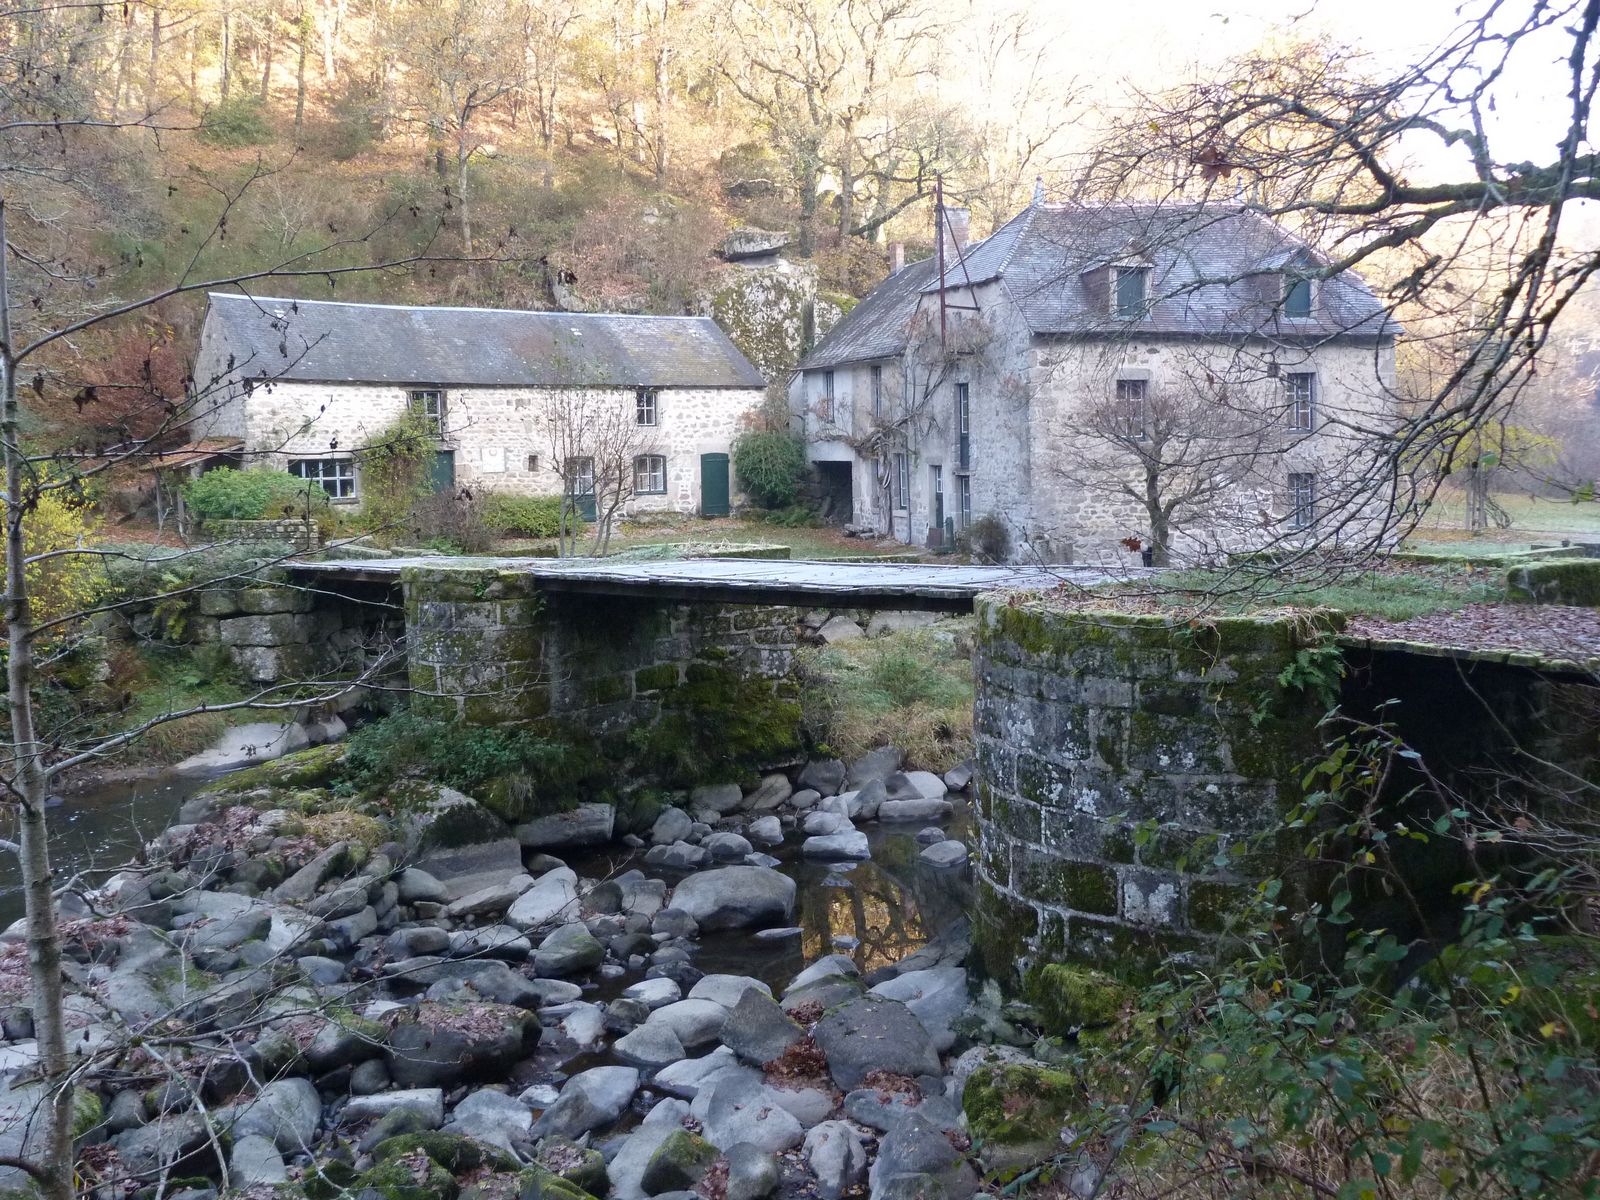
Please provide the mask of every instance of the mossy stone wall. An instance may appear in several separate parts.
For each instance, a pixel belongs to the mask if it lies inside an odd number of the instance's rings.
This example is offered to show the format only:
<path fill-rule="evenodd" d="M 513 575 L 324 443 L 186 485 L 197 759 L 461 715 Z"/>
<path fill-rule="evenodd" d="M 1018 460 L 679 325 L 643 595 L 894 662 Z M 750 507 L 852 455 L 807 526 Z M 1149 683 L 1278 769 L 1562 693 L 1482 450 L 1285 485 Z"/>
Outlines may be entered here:
<path fill-rule="evenodd" d="M 402 572 L 413 705 L 420 711 L 481 725 L 538 724 L 580 729 L 606 753 L 656 776 L 686 781 L 698 765 L 740 770 L 791 756 L 798 750 L 800 717 L 794 673 L 800 613 L 793 608 L 672 602 L 643 599 L 548 593 L 522 573 L 412 568 Z"/>
<path fill-rule="evenodd" d="M 975 713 L 978 771 L 977 944 L 990 974 L 1014 986 L 1037 961 L 1091 962 L 1135 978 L 1159 960 L 1209 945 L 1255 879 L 1213 867 L 1218 850 L 1270 828 L 1299 798 L 1298 779 L 1320 744 L 1316 726 L 1327 706 L 1321 698 L 1278 682 L 1297 652 L 1324 637 L 1336 616 L 1232 618 L 1189 624 L 1158 616 L 1066 611 L 1000 596 L 980 598 Z"/>

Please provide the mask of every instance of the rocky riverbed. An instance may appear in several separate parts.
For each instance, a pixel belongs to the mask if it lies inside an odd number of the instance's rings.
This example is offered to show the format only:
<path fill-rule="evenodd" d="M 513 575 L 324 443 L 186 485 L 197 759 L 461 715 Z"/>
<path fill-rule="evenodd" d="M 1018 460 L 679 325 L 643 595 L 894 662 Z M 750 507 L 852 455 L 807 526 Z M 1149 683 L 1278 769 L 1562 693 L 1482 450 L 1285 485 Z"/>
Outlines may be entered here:
<path fill-rule="evenodd" d="M 689 1196 L 728 1200 L 773 1196 L 968 1197 L 985 1171 L 1060 1152 L 1060 1113 L 1038 1098 L 1064 1079 L 1026 1056 L 1037 1036 L 1031 1012 L 969 982 L 964 920 L 893 963 L 857 935 L 797 924 L 797 869 L 818 872 L 843 896 L 889 826 L 915 836 L 916 871 L 936 890 L 959 895 L 967 847 L 947 826 L 962 810 L 971 772 L 906 772 L 892 747 L 850 764 L 817 760 L 757 784 L 699 788 L 631 830 L 610 804 L 591 803 L 511 828 L 465 794 L 420 784 L 390 813 L 341 807 L 324 782 L 339 748 L 325 747 L 229 778 L 191 798 L 138 866 L 89 894 L 63 896 L 81 1176 L 97 1196 L 353 1196 L 385 1200 Z M 0 952 L 0 1155 L 29 1155 L 38 1137 L 25 947 L 13 925 Z M 24 1175 L 8 1169 L 0 1187 L 26 1187 Z"/>

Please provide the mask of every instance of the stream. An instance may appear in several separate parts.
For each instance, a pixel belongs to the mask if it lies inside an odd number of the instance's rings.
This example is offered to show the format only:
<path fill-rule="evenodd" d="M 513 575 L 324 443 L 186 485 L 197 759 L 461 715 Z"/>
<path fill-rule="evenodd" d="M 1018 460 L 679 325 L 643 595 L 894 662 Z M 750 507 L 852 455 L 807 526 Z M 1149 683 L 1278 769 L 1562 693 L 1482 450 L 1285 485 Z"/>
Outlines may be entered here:
<path fill-rule="evenodd" d="M 795 924 L 803 932 L 783 939 L 763 939 L 744 931 L 728 931 L 703 938 L 695 963 L 702 971 L 752 975 L 778 988 L 807 964 L 833 952 L 851 956 L 863 972 L 900 960 L 968 911 L 971 885 L 966 873 L 930 869 L 919 862 L 918 823 L 886 824 L 864 822 L 873 859 L 858 863 L 826 863 L 803 859 L 798 851 L 805 836 L 795 828 L 771 853 L 798 885 Z M 139 780 L 111 782 L 73 795 L 51 808 L 51 859 L 57 879 L 66 880 L 82 870 L 109 871 L 135 857 L 143 845 L 167 827 L 185 800 L 217 776 L 165 774 Z M 615 844 L 570 852 L 563 857 L 581 877 L 598 879 L 642 865 L 644 852 Z M 23 916 L 19 869 L 12 855 L 0 855 L 0 927 Z M 944 824 L 948 836 L 968 840 L 968 806 L 955 795 L 956 811 Z M 620 991 L 630 980 L 602 981 L 599 999 Z M 677 873 L 644 867 L 646 873 L 677 882 Z"/>

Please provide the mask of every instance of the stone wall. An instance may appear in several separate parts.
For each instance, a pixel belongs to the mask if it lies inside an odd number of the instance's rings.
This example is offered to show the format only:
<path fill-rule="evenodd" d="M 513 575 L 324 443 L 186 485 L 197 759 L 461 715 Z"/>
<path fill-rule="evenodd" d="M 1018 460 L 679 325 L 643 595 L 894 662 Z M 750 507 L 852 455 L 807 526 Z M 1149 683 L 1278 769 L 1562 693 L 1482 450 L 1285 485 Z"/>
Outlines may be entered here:
<path fill-rule="evenodd" d="M 321 545 L 320 531 L 314 522 L 296 519 L 278 520 L 253 520 L 209 519 L 204 523 L 204 531 L 208 537 L 217 542 L 246 543 L 287 543 L 299 550 L 317 550 Z"/>
<path fill-rule="evenodd" d="M 369 667 L 383 650 L 401 635 L 398 610 L 382 589 L 368 598 L 354 594 L 338 595 L 281 583 L 264 583 L 238 587 L 213 587 L 199 593 L 196 614 L 188 620 L 188 635 L 193 642 L 222 644 L 250 683 L 265 684 L 354 675 Z"/>
<path fill-rule="evenodd" d="M 800 718 L 793 672 L 801 613 L 789 608 L 683 603 L 542 592 L 525 574 L 412 569 L 403 573 L 413 707 L 477 725 L 546 724 L 612 743 L 609 752 L 644 764 L 642 770 L 680 778 L 695 768 L 747 767 L 781 760 L 797 751 Z"/>
<path fill-rule="evenodd" d="M 1062 611 L 1042 604 L 987 597 L 980 600 L 975 705 L 979 823 L 977 943 L 990 974 L 1013 983 L 1040 958 L 1096 962 L 1133 974 L 1160 958 L 1200 947 L 1214 939 L 1251 879 L 1212 867 L 1215 852 L 1270 827 L 1299 799 L 1300 766 L 1316 752 L 1323 701 L 1277 682 L 1296 652 L 1318 636 L 1317 623 L 1304 619 L 1220 619 L 1191 628 L 1154 616 Z"/>

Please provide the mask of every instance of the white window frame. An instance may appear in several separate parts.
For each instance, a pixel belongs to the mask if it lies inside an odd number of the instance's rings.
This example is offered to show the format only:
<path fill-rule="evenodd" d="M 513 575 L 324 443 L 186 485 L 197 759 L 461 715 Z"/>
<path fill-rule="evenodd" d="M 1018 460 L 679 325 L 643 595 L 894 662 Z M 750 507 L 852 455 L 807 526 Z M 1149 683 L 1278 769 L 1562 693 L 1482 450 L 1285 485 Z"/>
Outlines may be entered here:
<path fill-rule="evenodd" d="M 957 449 L 956 470 L 970 470 L 972 465 L 971 421 L 970 404 L 970 382 L 963 381 L 955 383 Z"/>
<path fill-rule="evenodd" d="M 595 459 L 591 456 L 576 456 L 566 460 L 563 476 L 565 486 L 572 497 L 596 495 Z"/>
<path fill-rule="evenodd" d="M 656 427 L 659 422 L 659 389 L 646 387 L 636 389 L 635 397 L 636 405 L 635 422 L 639 427 Z"/>
<path fill-rule="evenodd" d="M 965 529 L 970 526 L 972 517 L 971 476 L 958 474 L 956 478 L 957 482 L 957 520 L 960 528 Z"/>
<path fill-rule="evenodd" d="M 1315 429 L 1318 384 L 1316 372 L 1287 372 L 1282 376 L 1288 427 L 1292 432 L 1311 432 Z"/>
<path fill-rule="evenodd" d="M 895 502 L 896 511 L 909 511 L 910 471 L 909 453 L 901 451 L 894 454 L 893 461 Z"/>
<path fill-rule="evenodd" d="M 447 407 L 446 394 L 442 388 L 413 388 L 408 390 L 407 397 L 408 408 L 411 412 L 424 418 L 428 424 L 431 434 L 435 437 L 441 438 L 445 437 Z"/>
<path fill-rule="evenodd" d="M 1115 382 L 1115 406 L 1114 413 L 1117 435 L 1134 440 L 1144 440 L 1148 437 L 1147 414 L 1149 380 L 1141 378 L 1118 378 Z"/>
<path fill-rule="evenodd" d="M 634 474 L 633 492 L 638 495 L 667 495 L 667 469 L 665 456 L 657 454 L 646 454 L 635 457 L 633 462 Z M 660 486 L 654 486 L 658 480 Z"/>
<path fill-rule="evenodd" d="M 880 419 L 883 414 L 883 367 L 879 364 L 875 364 L 870 367 L 871 413 L 874 419 Z"/>
<path fill-rule="evenodd" d="M 1316 474 L 1311 472 L 1289 472 L 1288 477 L 1289 515 L 1289 528 L 1294 531 L 1306 531 L 1315 528 L 1317 520 Z"/>
<path fill-rule="evenodd" d="M 289 473 L 308 482 L 319 483 L 332 500 L 354 500 L 360 497 L 355 461 L 352 457 L 325 457 L 292 459 L 287 468 Z"/>
<path fill-rule="evenodd" d="M 835 386 L 835 372 L 831 369 L 823 371 L 822 380 L 822 392 L 819 404 L 819 414 L 824 421 L 833 421 L 836 391 Z"/>

